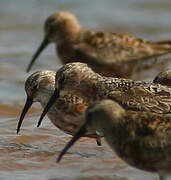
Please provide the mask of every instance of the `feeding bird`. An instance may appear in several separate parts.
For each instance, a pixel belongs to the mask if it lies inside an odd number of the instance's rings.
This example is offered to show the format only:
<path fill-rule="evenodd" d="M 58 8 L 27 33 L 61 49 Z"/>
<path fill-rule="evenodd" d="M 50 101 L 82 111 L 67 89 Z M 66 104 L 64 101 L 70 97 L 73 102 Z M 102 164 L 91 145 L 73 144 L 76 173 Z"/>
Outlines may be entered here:
<path fill-rule="evenodd" d="M 84 113 L 87 108 L 87 102 L 85 101 L 80 97 L 76 95 L 72 94 L 67 94 L 57 99 L 55 103 L 51 109 L 48 113 L 48 117 L 53 124 L 58 128 L 64 132 L 71 135 L 74 135 L 83 123 L 84 121 Z M 54 71 L 42 70 L 43 71 L 38 71 L 29 76 L 25 83 L 25 90 L 27 95 L 27 99 L 19 120 L 17 127 L 17 133 L 19 133 L 20 129 L 21 126 L 25 116 L 32 104 L 36 102 L 39 102 L 43 108 L 45 107 L 53 93 L 55 89 L 55 78 L 56 72 Z M 87 137 L 96 138 L 98 143 L 96 144 L 101 145 L 101 141 L 100 139 L 101 137 L 95 133 L 91 134 L 87 133 L 86 135 Z"/>
<path fill-rule="evenodd" d="M 170 41 L 153 42 L 148 41 L 132 36 L 124 34 L 107 32 L 98 32 L 91 30 L 85 30 L 81 25 L 78 20 L 76 16 L 70 12 L 62 11 L 53 14 L 45 20 L 44 29 L 45 34 L 42 43 L 33 56 L 27 68 L 27 72 L 29 72 L 32 66 L 38 57 L 41 53 L 49 44 L 54 43 L 56 44 L 56 51 L 63 65 L 64 64 L 74 62 L 81 62 L 86 63 L 96 72 L 102 75 L 107 76 L 120 77 L 127 78 L 131 76 L 134 72 L 137 73 L 136 69 L 136 65 L 140 63 L 140 64 L 141 70 L 146 69 L 146 65 L 141 65 L 145 61 L 143 60 L 153 59 L 171 52 L 171 46 Z M 152 67 L 154 64 L 152 60 Z"/>
<path fill-rule="evenodd" d="M 117 103 L 111 100 L 103 100 L 91 106 L 86 110 L 85 117 L 85 123 L 75 135 L 64 148 L 58 157 L 57 162 L 59 162 L 63 156 L 75 142 L 87 132 L 95 132 L 97 131 L 104 136 L 105 139 L 113 151 L 115 151 L 118 156 L 127 163 L 132 166 L 139 169 L 155 173 L 158 173 L 160 180 L 167 180 L 170 178 L 171 172 L 171 118 L 165 115 L 156 113 L 135 111 L 130 111 L 126 110 Z"/>
<path fill-rule="evenodd" d="M 147 111 L 164 114 L 171 112 L 171 88 L 159 84 L 143 82 L 144 81 L 136 81 L 128 79 L 115 78 L 102 76 L 95 72 L 89 67 L 84 63 L 80 63 L 69 63 L 65 65 L 58 70 L 56 74 L 55 85 L 55 90 L 49 101 L 44 109 L 43 114 L 42 112 L 39 122 L 39 126 L 43 118 L 56 100 L 62 95 L 63 96 L 68 94 L 75 94 L 84 99 L 84 101 L 88 102 L 88 106 L 96 102 L 100 101 L 104 99 L 110 99 L 115 101 L 122 105 L 126 109 L 141 111 Z"/>

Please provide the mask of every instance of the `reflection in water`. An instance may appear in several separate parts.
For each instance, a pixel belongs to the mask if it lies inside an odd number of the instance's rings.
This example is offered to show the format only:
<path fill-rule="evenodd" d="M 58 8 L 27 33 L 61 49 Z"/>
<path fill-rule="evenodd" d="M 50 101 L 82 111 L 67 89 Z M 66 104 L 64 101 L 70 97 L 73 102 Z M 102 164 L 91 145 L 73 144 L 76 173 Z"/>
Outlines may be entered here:
<path fill-rule="evenodd" d="M 156 41 L 171 37 L 171 25 L 170 21 L 171 5 L 170 0 L 159 1 L 147 0 L 139 1 L 133 0 L 121 1 L 113 0 L 108 1 L 102 0 L 95 0 L 91 2 L 75 0 L 65 0 L 61 1 L 51 0 L 30 0 L 32 1 L 20 0 L 10 1 L 4 0 L 0 0 L 0 78 L 0 119 L 1 123 L 0 130 L 0 179 L 7 180 L 11 179 L 16 180 L 38 179 L 45 180 L 102 180 L 144 180 L 155 179 L 156 176 L 132 168 L 128 166 L 112 153 L 104 141 L 102 147 L 97 147 L 93 139 L 83 138 L 76 144 L 59 164 L 55 164 L 56 158 L 63 147 L 70 137 L 58 130 L 46 118 L 41 129 L 37 129 L 36 126 L 41 111 L 39 105 L 33 107 L 26 119 L 21 130 L 20 135 L 16 135 L 16 127 L 26 96 L 24 90 L 24 81 L 30 75 L 24 72 L 31 57 L 43 36 L 42 27 L 45 19 L 51 14 L 57 11 L 68 10 L 76 14 L 81 23 L 86 28 L 111 31 L 124 33 Z M 60 65 L 55 54 L 54 46 L 52 44 L 41 56 L 35 65 L 33 71 L 40 69 L 52 69 L 56 70 Z M 145 78 L 149 80 L 157 74 L 160 69 L 148 71 L 142 74 L 139 79 Z M 167 66 L 170 65 L 168 61 Z"/>

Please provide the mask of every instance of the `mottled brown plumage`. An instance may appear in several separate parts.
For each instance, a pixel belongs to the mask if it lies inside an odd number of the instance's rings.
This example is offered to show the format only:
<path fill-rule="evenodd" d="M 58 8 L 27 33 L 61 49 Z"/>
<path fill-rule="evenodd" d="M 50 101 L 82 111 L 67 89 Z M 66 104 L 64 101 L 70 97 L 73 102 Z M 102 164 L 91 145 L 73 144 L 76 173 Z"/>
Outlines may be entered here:
<path fill-rule="evenodd" d="M 56 84 L 55 82 L 56 89 L 45 108 L 40 118 L 39 123 L 41 123 L 41 121 L 52 105 L 59 96 L 63 96 L 69 94 L 73 94 L 77 95 L 86 101 L 90 105 L 101 100 L 106 99 L 110 99 L 114 100 L 120 104 L 126 109 L 129 109 L 141 111 L 147 111 L 159 113 L 163 114 L 164 113 L 171 113 L 171 88 L 157 84 L 152 83 L 148 83 L 141 81 L 136 81 L 128 79 L 113 78 L 107 77 L 102 76 L 96 73 L 84 63 L 68 63 L 58 70 L 56 74 Z"/>
<path fill-rule="evenodd" d="M 56 43 L 56 49 L 57 53 L 63 64 L 74 62 L 81 62 L 86 63 L 96 72 L 102 75 L 108 76 L 121 77 L 130 77 L 130 76 L 134 70 L 134 66 L 139 62 L 143 60 L 157 57 L 171 52 L 171 46 L 169 41 L 163 42 L 153 42 L 147 41 L 131 36 L 125 34 L 121 34 L 106 32 L 97 32 L 90 30 L 84 30 L 81 26 L 77 19 L 72 13 L 68 12 L 59 12 L 50 16 L 46 21 L 44 27 L 45 32 L 45 36 L 43 41 L 33 57 L 27 69 L 28 72 L 39 55 L 48 44 L 52 43 Z"/>
<path fill-rule="evenodd" d="M 80 97 L 76 95 L 66 94 L 68 95 L 61 96 L 55 103 L 51 109 L 47 114 L 52 123 L 61 130 L 68 134 L 73 135 L 74 135 L 76 131 L 80 128 L 84 121 L 84 113 L 87 108 L 87 103 Z M 56 72 L 52 71 L 42 70 L 44 71 L 38 71 L 29 76 L 25 84 L 25 90 L 27 94 L 27 99 L 26 104 L 21 115 L 19 122 L 18 121 L 17 134 L 19 131 L 24 117 L 28 110 L 34 102 L 40 102 L 43 108 L 44 107 L 45 107 L 53 93 L 55 88 L 55 78 Z M 92 134 L 87 133 L 86 136 L 90 137 L 97 138 L 98 143 L 100 143 L 100 138 L 96 133 Z"/>
<path fill-rule="evenodd" d="M 62 157 L 68 150 L 86 131 L 93 132 L 97 131 L 102 134 L 111 148 L 116 152 L 118 156 L 130 165 L 139 169 L 157 173 L 159 174 L 160 180 L 164 180 L 167 176 L 171 175 L 171 118 L 164 115 L 149 112 L 129 111 L 124 110 L 120 105 L 113 101 L 109 100 L 103 100 L 98 103 L 88 108 L 86 112 L 85 119 L 86 119 L 85 123 L 76 134 L 72 139 L 65 147 L 56 161 L 59 162 Z"/>
<path fill-rule="evenodd" d="M 134 108 L 138 110 L 148 110 L 153 111 L 159 113 L 169 113 L 171 104 L 171 89 L 168 87 L 160 85 L 161 84 L 148 83 L 141 81 L 136 81 L 128 79 L 115 78 L 105 77 L 100 75 L 96 73 L 84 63 L 70 63 L 65 65 L 57 71 L 56 80 L 56 87 L 60 92 L 60 94 L 65 94 L 68 92 L 73 92 L 82 96 L 87 99 L 91 102 L 107 98 L 113 99 L 122 104 L 127 108 L 130 109 Z"/>
<path fill-rule="evenodd" d="M 153 82 L 157 84 L 163 84 L 161 85 L 171 86 L 171 69 L 169 69 L 160 73 L 154 78 Z"/>

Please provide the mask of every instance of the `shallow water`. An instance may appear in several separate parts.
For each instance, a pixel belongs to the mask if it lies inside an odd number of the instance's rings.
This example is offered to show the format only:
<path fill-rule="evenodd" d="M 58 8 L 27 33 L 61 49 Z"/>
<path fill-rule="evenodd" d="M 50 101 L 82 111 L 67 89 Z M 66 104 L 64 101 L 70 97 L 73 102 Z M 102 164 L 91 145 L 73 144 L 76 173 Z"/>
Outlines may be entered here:
<path fill-rule="evenodd" d="M 25 80 L 29 75 L 25 70 L 32 55 L 43 38 L 43 24 L 45 19 L 51 14 L 57 11 L 63 10 L 67 10 L 76 14 L 84 27 L 115 32 L 121 32 L 137 36 L 154 41 L 162 40 L 171 38 L 171 25 L 170 21 L 171 11 L 171 4 L 170 0 L 143 0 L 139 1 L 133 0 L 121 1 L 113 0 L 96 0 L 92 1 L 74 0 L 46 0 L 17 0 L 13 1 L 7 0 L 0 0 L 0 119 L 1 123 L 0 130 L 0 179 L 7 180 L 11 179 L 16 180 L 40 180 L 110 180 L 138 180 L 157 179 L 156 175 L 137 170 L 128 166 L 117 157 L 103 141 L 103 147 L 97 147 L 94 140 L 86 138 L 82 138 L 69 152 L 63 159 L 59 165 L 55 163 L 56 157 L 70 137 L 63 133 L 52 125 L 48 119 L 45 119 L 41 128 L 36 128 L 36 124 L 40 114 L 41 108 L 39 104 L 34 105 L 25 120 L 19 135 L 16 135 L 16 127 L 20 113 L 25 102 L 26 96 L 24 90 L 24 84 Z M 61 65 L 59 60 L 56 60 L 54 46 L 50 45 L 43 53 L 37 61 L 33 68 L 32 72 L 39 69 L 57 69 Z M 141 79 L 145 78 L 149 80 L 156 75 L 160 68 L 142 73 Z"/>

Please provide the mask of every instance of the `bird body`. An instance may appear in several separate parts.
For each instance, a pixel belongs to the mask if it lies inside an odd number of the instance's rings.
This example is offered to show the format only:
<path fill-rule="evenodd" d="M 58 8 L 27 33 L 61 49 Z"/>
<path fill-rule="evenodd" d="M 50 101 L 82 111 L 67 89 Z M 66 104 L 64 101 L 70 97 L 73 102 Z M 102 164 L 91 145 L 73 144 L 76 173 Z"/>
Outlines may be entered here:
<path fill-rule="evenodd" d="M 157 113 L 134 111 L 127 111 L 117 103 L 113 101 L 109 100 L 103 100 L 89 107 L 88 108 L 85 114 L 85 123 L 75 135 L 72 139 L 65 147 L 59 156 L 57 162 L 59 162 L 62 157 L 75 142 L 87 131 L 91 132 L 96 131 L 103 135 L 105 139 L 111 148 L 116 152 L 118 156 L 130 165 L 136 168 L 147 171 L 158 173 L 161 180 L 165 179 L 167 176 L 171 175 L 171 155 L 170 157 L 171 149 L 171 118 L 166 115 L 157 114 Z"/>
<path fill-rule="evenodd" d="M 111 99 L 116 101 L 121 104 L 127 109 L 134 109 L 142 111 L 149 111 L 159 113 L 171 113 L 171 88 L 159 84 L 149 83 L 141 81 L 136 81 L 128 79 L 115 78 L 102 76 L 96 73 L 84 63 L 70 63 L 65 65 L 57 71 L 55 83 L 56 89 L 59 89 L 61 95 L 67 94 L 67 92 L 72 92 L 72 91 L 76 94 L 83 97 L 90 104 L 97 101 L 104 99 Z"/>
<path fill-rule="evenodd" d="M 62 11 L 54 14 L 47 18 L 44 25 L 45 35 L 44 39 L 40 46 L 34 55 L 27 69 L 28 72 L 39 55 L 48 44 L 52 43 L 56 43 L 56 51 L 63 64 L 74 62 L 81 62 L 86 63 L 96 72 L 102 75 L 108 76 L 129 78 L 134 71 L 136 64 L 144 60 L 155 58 L 169 53 L 171 52 L 171 45 L 169 41 L 163 42 L 152 42 L 148 41 L 128 35 L 119 33 L 102 32 L 98 32 L 91 30 L 84 30 L 73 13 L 67 12 Z M 143 67 L 140 68 L 143 69 Z"/>
<path fill-rule="evenodd" d="M 89 106 L 102 100 L 106 99 L 110 99 L 115 101 L 124 107 L 125 109 L 130 110 L 153 112 L 161 114 L 166 114 L 171 112 L 171 88 L 161 85 L 162 84 L 149 83 L 141 81 L 136 81 L 128 79 L 115 78 L 102 76 L 96 73 L 89 67 L 84 63 L 80 63 L 69 63 L 65 65 L 58 70 L 56 74 L 55 83 L 55 90 L 48 102 L 42 113 L 38 123 L 40 125 L 42 120 L 55 101 L 61 96 L 64 96 L 68 94 L 73 94 L 78 96 L 84 100 L 87 104 Z"/>

